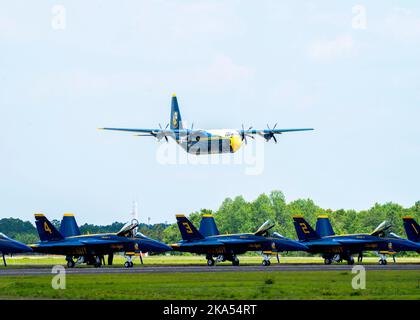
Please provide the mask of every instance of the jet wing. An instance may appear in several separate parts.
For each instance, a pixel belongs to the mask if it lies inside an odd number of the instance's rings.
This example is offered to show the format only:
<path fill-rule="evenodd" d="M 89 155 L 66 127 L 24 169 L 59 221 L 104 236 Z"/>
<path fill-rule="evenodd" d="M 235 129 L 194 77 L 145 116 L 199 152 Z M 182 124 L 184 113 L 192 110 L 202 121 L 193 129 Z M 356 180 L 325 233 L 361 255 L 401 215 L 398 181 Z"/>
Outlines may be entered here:
<path fill-rule="evenodd" d="M 361 244 L 378 243 L 382 241 L 374 240 L 354 239 L 341 239 L 339 240 L 335 240 L 339 243 L 343 245 L 353 245 L 351 244 L 357 245 Z"/>
<path fill-rule="evenodd" d="M 122 242 L 119 240 L 101 239 L 88 239 L 86 240 L 82 240 L 80 241 L 82 244 L 91 246 L 92 245 L 103 245 L 114 244 L 118 244 Z"/>
<path fill-rule="evenodd" d="M 220 246 L 224 245 L 223 242 L 219 241 L 193 241 L 189 242 L 184 242 L 180 244 L 182 247 L 186 247 L 203 246 L 213 247 L 216 246 Z"/>
<path fill-rule="evenodd" d="M 58 248 L 77 247 L 82 247 L 86 245 L 78 241 L 76 242 L 65 241 L 61 242 L 62 241 L 57 242 L 55 241 L 51 241 L 49 242 L 42 242 L 35 244 L 28 245 L 32 248 L 34 247 L 45 248 Z"/>

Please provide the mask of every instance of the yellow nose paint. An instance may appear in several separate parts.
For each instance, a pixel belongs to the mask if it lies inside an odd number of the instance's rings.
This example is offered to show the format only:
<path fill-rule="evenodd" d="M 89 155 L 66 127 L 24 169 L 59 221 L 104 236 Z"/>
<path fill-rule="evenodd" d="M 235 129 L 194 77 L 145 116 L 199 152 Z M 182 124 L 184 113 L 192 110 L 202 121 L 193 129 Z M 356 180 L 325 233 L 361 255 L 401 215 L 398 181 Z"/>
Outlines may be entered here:
<path fill-rule="evenodd" d="M 238 135 L 233 135 L 232 137 L 231 135 L 230 142 L 231 150 L 233 153 L 240 149 L 240 148 L 242 145 L 242 140 L 240 136 Z"/>

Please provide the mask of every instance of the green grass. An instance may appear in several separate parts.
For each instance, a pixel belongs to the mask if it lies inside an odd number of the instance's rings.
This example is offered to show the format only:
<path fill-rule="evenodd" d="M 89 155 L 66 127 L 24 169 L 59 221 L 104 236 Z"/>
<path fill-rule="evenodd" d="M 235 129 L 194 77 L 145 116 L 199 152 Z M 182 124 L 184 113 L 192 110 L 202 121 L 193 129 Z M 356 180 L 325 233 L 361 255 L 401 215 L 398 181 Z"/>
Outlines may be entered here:
<path fill-rule="evenodd" d="M 418 271 L 367 271 L 367 288 L 363 290 L 354 290 L 351 285 L 351 281 L 354 275 L 350 272 L 320 271 L 313 272 L 280 272 L 220 273 L 129 274 L 107 275 L 66 275 L 66 290 L 54 290 L 51 286 L 52 276 L 28 276 L 0 277 L 0 299 L 160 299 L 307 299 L 420 299 L 420 275 Z"/>
<path fill-rule="evenodd" d="M 65 264 L 65 260 L 63 256 L 41 255 L 43 256 L 20 256 L 8 257 L 7 260 L 9 267 L 43 267 L 48 267 L 59 264 L 63 265 Z M 202 265 L 207 263 L 204 256 L 191 255 L 181 256 L 171 256 L 160 255 L 158 256 L 151 256 L 143 258 L 145 265 L 159 265 L 163 266 L 168 265 Z M 280 257 L 281 263 L 300 263 L 323 264 L 323 259 L 320 257 L 314 256 L 312 257 Z M 261 263 L 262 259 L 260 256 L 252 255 L 253 256 L 241 255 L 239 257 L 241 265 L 256 265 Z M 397 257 L 397 263 L 411 263 L 420 264 L 420 257 Z M 124 263 L 126 259 L 121 256 L 116 256 L 114 259 L 114 263 L 113 267 L 121 267 Z M 378 257 L 365 257 L 362 264 L 378 264 Z M 220 265 L 231 265 L 231 262 L 225 262 Z M 138 257 L 134 261 L 137 265 L 139 262 Z M 389 258 L 389 263 L 393 263 L 391 258 Z M 273 257 L 273 262 L 275 262 L 277 258 Z M 4 267 L 0 264 L 0 270 Z"/>

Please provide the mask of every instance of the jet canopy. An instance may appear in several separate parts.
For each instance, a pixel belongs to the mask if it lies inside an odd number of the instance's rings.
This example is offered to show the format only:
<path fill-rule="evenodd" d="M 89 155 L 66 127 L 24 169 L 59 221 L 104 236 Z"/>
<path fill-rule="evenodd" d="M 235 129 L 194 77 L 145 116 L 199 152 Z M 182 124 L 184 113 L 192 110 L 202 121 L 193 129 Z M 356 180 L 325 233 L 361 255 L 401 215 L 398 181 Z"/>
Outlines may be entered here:
<path fill-rule="evenodd" d="M 6 234 L 0 233 L 0 239 L 5 239 L 9 240 L 10 238 L 5 235 Z"/>
<path fill-rule="evenodd" d="M 392 225 L 387 221 L 385 220 L 370 234 L 373 236 L 379 236 L 381 237 L 385 235 L 389 228 L 390 229 Z"/>
<path fill-rule="evenodd" d="M 135 233 L 135 229 L 137 228 L 139 224 L 138 220 L 134 219 L 132 221 L 125 224 L 117 234 L 118 236 L 125 237 L 133 237 Z"/>
<path fill-rule="evenodd" d="M 264 222 L 255 233 L 255 235 L 263 236 L 264 235 L 272 228 L 274 227 L 274 223 L 273 223 L 269 220 L 268 220 Z"/>

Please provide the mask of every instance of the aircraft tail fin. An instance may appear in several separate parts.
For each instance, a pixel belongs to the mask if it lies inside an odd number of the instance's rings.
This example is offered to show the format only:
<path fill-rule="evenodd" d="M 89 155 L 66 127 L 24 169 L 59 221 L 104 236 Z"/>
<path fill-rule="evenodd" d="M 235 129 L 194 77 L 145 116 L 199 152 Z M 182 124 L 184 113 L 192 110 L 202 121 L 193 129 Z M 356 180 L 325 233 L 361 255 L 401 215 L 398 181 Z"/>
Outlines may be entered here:
<path fill-rule="evenodd" d="M 408 239 L 415 242 L 420 242 L 420 227 L 419 225 L 414 218 L 410 216 L 405 216 L 407 217 L 403 217 L 403 220 L 404 226 L 407 236 Z"/>
<path fill-rule="evenodd" d="M 179 129 L 183 129 L 182 119 L 178 104 L 177 98 L 175 94 L 172 96 L 171 107 L 171 112 L 170 125 L 170 129 L 174 130 Z"/>
<path fill-rule="evenodd" d="M 80 230 L 73 214 L 64 214 L 61 222 L 60 229 L 60 233 L 65 237 L 77 236 L 81 234 Z"/>
<path fill-rule="evenodd" d="M 335 235 L 335 233 L 333 229 L 330 221 L 328 216 L 326 215 L 320 215 L 317 220 L 316 227 L 316 231 L 320 237 L 331 236 Z"/>
<path fill-rule="evenodd" d="M 204 237 L 195 227 L 185 216 L 186 215 L 176 215 L 177 223 L 183 240 L 188 240 L 186 241 L 204 239 Z"/>
<path fill-rule="evenodd" d="M 320 237 L 319 235 L 309 224 L 301 215 L 295 215 L 293 217 L 295 229 L 299 240 L 308 240 L 319 239 Z"/>
<path fill-rule="evenodd" d="M 46 217 L 42 214 L 35 214 L 35 221 L 38 233 L 41 241 L 52 241 L 63 240 L 64 238 L 62 235 Z"/>
<path fill-rule="evenodd" d="M 199 232 L 205 237 L 218 235 L 220 234 L 212 214 L 203 214 L 202 217 L 200 225 Z"/>

